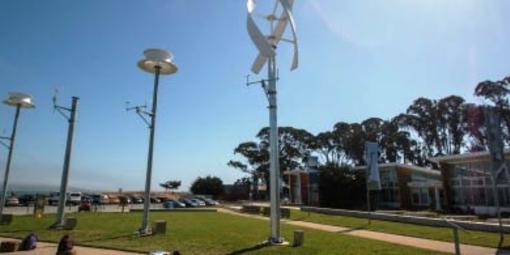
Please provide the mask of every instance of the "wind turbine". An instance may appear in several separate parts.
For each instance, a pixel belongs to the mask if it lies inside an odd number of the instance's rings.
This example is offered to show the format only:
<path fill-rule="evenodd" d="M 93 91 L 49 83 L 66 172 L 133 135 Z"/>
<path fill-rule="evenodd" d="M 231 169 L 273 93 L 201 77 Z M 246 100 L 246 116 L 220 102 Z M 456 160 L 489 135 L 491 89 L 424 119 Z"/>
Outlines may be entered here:
<path fill-rule="evenodd" d="M 289 43 L 293 46 L 293 58 L 291 66 L 291 71 L 298 67 L 298 49 L 295 25 L 292 9 L 294 0 L 274 0 L 274 4 L 271 12 L 266 14 L 262 14 L 255 12 L 256 5 L 255 0 L 248 0 L 247 3 L 248 14 L 247 19 L 247 28 L 249 36 L 259 52 L 252 66 L 251 71 L 257 75 L 267 63 L 268 77 L 262 80 L 253 82 L 247 81 L 247 85 L 260 83 L 267 97 L 269 104 L 270 140 L 270 221 L 271 230 L 270 235 L 267 241 L 270 244 L 283 244 L 284 241 L 280 233 L 280 179 L 277 118 L 276 82 L 278 79 L 276 63 L 276 51 L 278 44 L 282 41 Z M 270 31 L 264 34 L 260 29 L 255 21 L 255 17 L 260 18 L 269 23 Z M 289 24 L 291 29 L 291 39 L 283 38 L 284 33 Z"/>

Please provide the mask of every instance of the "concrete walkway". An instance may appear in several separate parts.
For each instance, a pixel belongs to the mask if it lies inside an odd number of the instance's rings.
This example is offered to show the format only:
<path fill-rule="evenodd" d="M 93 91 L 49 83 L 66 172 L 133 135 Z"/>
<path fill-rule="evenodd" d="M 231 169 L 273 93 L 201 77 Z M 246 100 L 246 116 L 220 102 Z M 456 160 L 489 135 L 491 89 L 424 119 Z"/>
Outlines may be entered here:
<path fill-rule="evenodd" d="M 133 253 L 115 250 L 106 249 L 92 248 L 80 246 L 74 246 L 74 251 L 75 249 L 78 255 L 134 255 L 147 254 L 145 253 Z M 29 255 L 56 255 L 57 245 L 56 243 L 41 242 L 37 242 L 37 248 L 32 251 L 22 251 L 6 253 L 0 253 L 3 254 Z M 0 237 L 0 242 L 7 241 L 19 241 L 21 240 Z"/>
<path fill-rule="evenodd" d="M 415 247 L 435 251 L 449 253 L 455 253 L 454 243 L 420 238 L 384 233 L 365 230 L 358 230 L 342 227 L 308 222 L 289 220 L 282 220 L 284 223 L 295 226 L 318 230 L 335 233 L 339 233 L 358 237 L 383 241 L 400 245 Z M 510 254 L 510 251 L 497 251 L 497 249 L 471 245 L 461 244 L 461 254 L 466 255 L 481 255 L 504 254 Z M 259 219 L 268 220 L 268 218 L 260 216 L 241 213 L 226 209 L 219 209 L 218 212 Z"/>

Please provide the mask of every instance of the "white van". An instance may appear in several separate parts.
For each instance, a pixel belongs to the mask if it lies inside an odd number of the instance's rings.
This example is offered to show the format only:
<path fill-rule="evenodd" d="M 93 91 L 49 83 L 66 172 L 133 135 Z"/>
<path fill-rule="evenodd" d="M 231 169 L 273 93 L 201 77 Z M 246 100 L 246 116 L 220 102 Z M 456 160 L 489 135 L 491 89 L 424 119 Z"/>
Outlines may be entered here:
<path fill-rule="evenodd" d="M 81 203 L 82 193 L 80 192 L 69 192 L 67 195 L 67 203 L 70 204 L 75 205 L 79 205 Z"/>
<path fill-rule="evenodd" d="M 66 195 L 66 204 L 77 205 L 78 205 L 81 203 L 82 193 L 80 192 L 68 192 Z M 48 199 L 48 203 L 49 205 L 53 205 L 55 206 L 59 204 L 60 198 L 60 193 L 58 192 L 51 192 Z"/>

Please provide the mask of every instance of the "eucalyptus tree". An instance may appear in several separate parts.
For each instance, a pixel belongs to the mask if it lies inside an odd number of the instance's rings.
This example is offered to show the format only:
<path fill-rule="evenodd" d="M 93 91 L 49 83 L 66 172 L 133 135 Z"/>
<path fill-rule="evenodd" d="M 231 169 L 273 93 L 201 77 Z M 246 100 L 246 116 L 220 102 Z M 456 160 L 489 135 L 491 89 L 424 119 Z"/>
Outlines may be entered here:
<path fill-rule="evenodd" d="M 465 123 L 466 127 L 467 138 L 468 144 L 467 150 L 471 152 L 479 151 L 483 151 L 488 149 L 487 147 L 486 128 L 484 124 L 485 120 L 484 121 L 483 106 L 478 105 L 471 103 L 466 103 L 464 109 L 464 118 L 463 122 Z"/>
<path fill-rule="evenodd" d="M 465 112 L 465 100 L 461 97 L 453 95 L 440 99 L 437 103 L 437 110 L 438 118 L 437 124 L 439 129 L 438 133 L 440 137 L 441 145 L 441 151 L 443 151 L 447 154 L 459 154 L 464 145 L 466 133 L 466 125 L 464 116 Z"/>
<path fill-rule="evenodd" d="M 252 185 L 255 186 L 261 179 L 268 183 L 269 169 L 269 152 L 266 148 L 262 148 L 258 143 L 251 141 L 247 142 L 244 142 L 238 145 L 234 150 L 234 155 L 241 155 L 241 160 L 230 160 L 227 165 L 242 172 L 250 175 L 252 181 Z M 259 192 L 257 188 L 254 188 L 255 196 L 259 197 Z"/>
<path fill-rule="evenodd" d="M 262 179 L 269 188 L 269 169 L 270 163 L 269 128 L 265 127 L 260 130 L 256 136 L 259 141 L 250 141 L 239 144 L 234 150 L 234 154 L 241 156 L 241 160 L 230 160 L 227 165 L 242 172 L 251 175 L 253 182 L 257 183 Z M 313 150 L 314 136 L 306 130 L 289 127 L 278 127 L 279 150 L 281 174 L 287 170 L 303 167 L 304 161 L 303 159 L 311 154 Z"/>
<path fill-rule="evenodd" d="M 407 109 L 405 114 L 401 114 L 396 117 L 398 122 L 401 127 L 413 130 L 421 140 L 421 144 L 427 156 L 432 156 L 438 154 L 442 154 L 441 142 L 439 136 L 437 127 L 438 115 L 435 105 L 437 101 L 426 98 L 420 97 L 413 102 Z"/>
<path fill-rule="evenodd" d="M 488 80 L 481 82 L 476 86 L 474 95 L 484 98 L 487 101 L 493 104 L 493 105 L 500 114 L 502 118 L 503 122 L 505 126 L 504 134 L 507 144 L 510 144 L 510 106 L 508 98 L 510 94 L 510 75 L 501 80 L 497 81 L 492 81 Z"/>
<path fill-rule="evenodd" d="M 313 148 L 314 136 L 306 130 L 292 127 L 279 127 L 278 131 L 280 163 L 280 167 L 282 171 L 295 169 L 296 168 L 303 167 L 303 159 L 311 154 Z M 260 140 L 260 147 L 265 150 L 269 150 L 269 128 L 267 127 L 260 130 L 256 137 Z"/>
<path fill-rule="evenodd" d="M 312 148 L 315 153 L 319 156 L 324 165 L 336 166 L 340 166 L 348 164 L 348 159 L 341 137 L 338 133 L 330 131 L 325 131 L 317 134 L 313 140 L 312 144 Z"/>

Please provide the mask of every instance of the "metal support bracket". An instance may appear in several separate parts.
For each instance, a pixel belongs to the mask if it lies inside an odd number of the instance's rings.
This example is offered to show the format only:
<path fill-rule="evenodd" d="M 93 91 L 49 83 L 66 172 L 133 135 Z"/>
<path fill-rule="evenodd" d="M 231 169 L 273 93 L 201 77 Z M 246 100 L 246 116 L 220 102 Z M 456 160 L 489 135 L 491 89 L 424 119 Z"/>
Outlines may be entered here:
<path fill-rule="evenodd" d="M 150 120 L 153 118 L 154 114 L 153 112 L 146 111 L 147 105 L 138 105 L 140 106 L 128 107 L 127 106 L 126 111 L 130 111 L 134 110 L 138 116 L 142 119 L 147 126 L 148 128 L 152 128 Z"/>
<path fill-rule="evenodd" d="M 61 115 L 66 119 L 69 121 L 70 121 L 70 114 L 72 110 L 68 108 L 61 106 L 57 105 L 54 105 L 54 109 Z M 66 110 L 67 112 L 69 115 L 66 114 Z"/>
<path fill-rule="evenodd" d="M 2 137 L 4 136 L 0 137 L 1 140 L 0 140 L 0 144 L 4 146 L 5 148 L 10 149 L 10 148 L 12 141 L 10 137 Z M 5 141 L 1 141 L 4 140 L 8 140 L 9 142 L 9 143 L 8 145 Z"/>
<path fill-rule="evenodd" d="M 276 93 L 276 91 L 270 91 L 267 85 L 267 82 L 274 81 L 278 81 L 279 79 L 278 70 L 276 76 L 274 79 L 263 79 L 255 81 L 250 81 L 249 79 L 250 75 L 247 75 L 246 78 L 246 86 L 250 86 L 254 84 L 260 84 L 269 103 L 269 108 L 272 108 L 276 106 L 273 106 L 270 99 L 271 95 L 275 95 Z"/>

